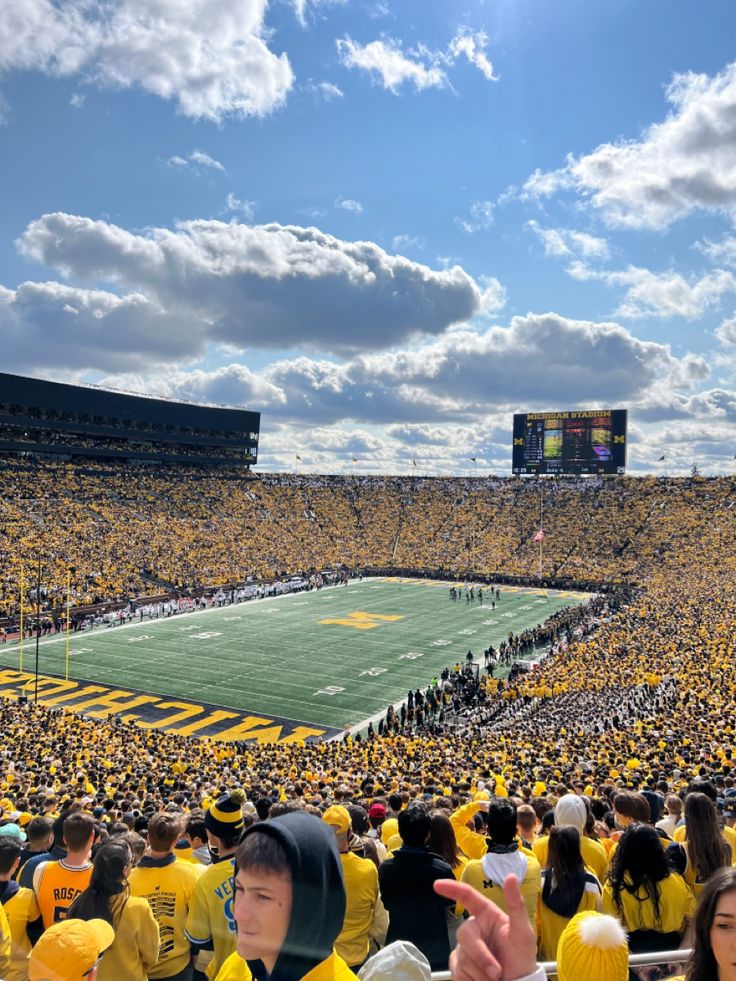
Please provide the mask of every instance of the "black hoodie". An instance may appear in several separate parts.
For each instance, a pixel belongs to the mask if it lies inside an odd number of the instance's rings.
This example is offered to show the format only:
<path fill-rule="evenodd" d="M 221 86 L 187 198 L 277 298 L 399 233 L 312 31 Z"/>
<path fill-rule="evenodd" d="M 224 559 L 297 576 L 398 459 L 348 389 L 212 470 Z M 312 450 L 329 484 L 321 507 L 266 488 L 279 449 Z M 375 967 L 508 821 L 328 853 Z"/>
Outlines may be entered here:
<path fill-rule="evenodd" d="M 246 961 L 255 981 L 297 981 L 331 955 L 334 943 L 343 926 L 346 904 L 341 864 L 334 831 L 318 818 L 303 812 L 293 812 L 254 825 L 246 831 L 246 836 L 253 834 L 267 834 L 279 842 L 287 853 L 292 879 L 292 906 L 288 931 L 272 973 L 268 974 L 261 960 Z"/>

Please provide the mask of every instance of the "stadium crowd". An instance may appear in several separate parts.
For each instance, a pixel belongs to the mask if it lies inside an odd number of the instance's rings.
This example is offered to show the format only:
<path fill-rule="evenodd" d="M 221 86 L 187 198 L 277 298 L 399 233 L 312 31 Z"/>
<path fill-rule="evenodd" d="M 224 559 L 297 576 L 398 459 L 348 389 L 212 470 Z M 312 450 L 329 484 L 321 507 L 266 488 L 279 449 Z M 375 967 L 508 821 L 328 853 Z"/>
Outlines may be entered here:
<path fill-rule="evenodd" d="M 448 732 L 411 731 L 289 746 L 193 740 L 7 700 L 0 705 L 0 898 L 14 941 L 9 979 L 47 978 L 27 971 L 31 943 L 56 949 L 54 887 L 70 900 L 59 916 L 112 924 L 98 978 L 211 978 L 349 978 L 380 945 L 409 940 L 434 970 L 446 968 L 451 949 L 455 976 L 521 978 L 521 973 L 474 973 L 483 924 L 491 915 L 478 899 L 489 898 L 516 920 L 523 905 L 539 958 L 560 956 L 577 913 L 603 911 L 621 922 L 631 951 L 669 949 L 690 941 L 689 927 L 699 895 L 709 923 L 735 888 L 725 880 L 736 857 L 736 547 L 736 489 L 732 480 L 646 480 L 545 483 L 545 570 L 637 587 L 619 608 L 599 609 L 592 630 L 572 623 L 536 671 L 486 682 L 484 703 Z M 211 584 L 345 563 L 357 565 L 401 564 L 454 571 L 476 567 L 528 575 L 538 562 L 539 488 L 513 481 L 201 476 L 189 483 L 184 473 L 105 474 L 60 465 L 6 470 L 2 492 L 5 609 L 17 602 L 18 561 L 35 542 L 55 553 L 59 577 L 74 564 L 78 599 L 140 591 L 149 577 L 174 585 Z M 269 901 L 288 909 L 277 945 L 261 952 L 251 942 L 249 899 L 257 870 L 290 879 L 289 894 L 271 893 Z M 698 966 L 706 940 L 696 931 L 696 956 L 686 971 L 689 981 L 733 977 L 716 966 Z M 51 846 L 47 865 L 28 878 L 28 855 Z M 103 885 L 70 890 L 63 876 L 83 873 Z M 314 949 L 309 966 L 292 953 L 307 935 Z M 321 900 L 309 902 L 306 877 L 320 882 Z M 19 890 L 9 886 L 26 846 Z M 522 884 L 520 900 L 506 881 L 509 872 Z M 156 898 L 164 885 L 174 898 L 162 905 Z M 324 902 L 343 887 L 343 905 Z M 318 869 L 305 860 L 307 854 L 321 856 Z M 334 915 L 310 920 L 328 905 Z"/>
<path fill-rule="evenodd" d="M 203 471 L 185 467 L 88 465 L 53 462 L 0 461 L 0 615 L 18 613 L 23 567 L 27 602 L 37 577 L 37 557 L 41 555 L 41 581 L 47 606 L 65 604 L 70 575 L 72 606 L 245 582 L 248 578 L 265 579 L 346 565 L 351 568 L 392 566 L 441 571 L 451 575 L 468 572 L 527 576 L 539 574 L 539 548 L 532 539 L 539 526 L 542 503 L 544 534 L 542 575 L 610 583 L 645 578 L 664 552 L 697 535 L 700 525 L 716 515 L 726 531 L 732 524 L 733 482 L 725 478 L 701 481 L 636 478 L 545 481 L 542 501 L 537 483 L 495 478 L 367 478 L 245 474 L 241 471 Z"/>

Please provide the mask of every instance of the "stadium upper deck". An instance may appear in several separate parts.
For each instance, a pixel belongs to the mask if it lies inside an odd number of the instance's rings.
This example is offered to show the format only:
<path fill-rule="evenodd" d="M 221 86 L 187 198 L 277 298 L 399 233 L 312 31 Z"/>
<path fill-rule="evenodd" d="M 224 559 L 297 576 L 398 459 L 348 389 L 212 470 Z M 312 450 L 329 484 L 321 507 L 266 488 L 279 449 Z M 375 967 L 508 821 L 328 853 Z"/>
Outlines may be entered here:
<path fill-rule="evenodd" d="M 187 403 L 64 384 L 0 373 L 0 452 L 24 457 L 31 454 L 71 460 L 101 460 L 160 462 L 237 466 L 250 466 L 256 462 L 261 414 L 238 409 Z"/>

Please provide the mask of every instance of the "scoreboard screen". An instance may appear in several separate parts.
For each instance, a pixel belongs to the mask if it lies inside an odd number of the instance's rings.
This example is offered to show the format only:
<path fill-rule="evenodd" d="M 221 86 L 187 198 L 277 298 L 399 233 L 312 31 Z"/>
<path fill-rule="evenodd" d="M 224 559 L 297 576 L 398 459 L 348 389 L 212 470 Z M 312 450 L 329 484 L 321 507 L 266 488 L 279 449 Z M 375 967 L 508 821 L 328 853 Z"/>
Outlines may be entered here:
<path fill-rule="evenodd" d="M 515 414 L 513 420 L 512 472 L 518 475 L 553 474 L 608 474 L 619 475 L 625 473 L 627 410 L 602 410 L 593 410 Z"/>

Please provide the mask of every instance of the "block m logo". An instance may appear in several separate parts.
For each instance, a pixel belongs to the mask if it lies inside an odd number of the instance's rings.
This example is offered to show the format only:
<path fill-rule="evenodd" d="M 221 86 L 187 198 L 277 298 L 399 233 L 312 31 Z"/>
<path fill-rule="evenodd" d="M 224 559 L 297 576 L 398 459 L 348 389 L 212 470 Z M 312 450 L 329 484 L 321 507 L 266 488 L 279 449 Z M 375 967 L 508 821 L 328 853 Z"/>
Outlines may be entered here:
<path fill-rule="evenodd" d="M 376 628 L 382 622 L 387 622 L 398 621 L 404 618 L 402 615 L 388 615 L 359 611 L 355 611 L 342 618 L 335 618 L 323 619 L 318 622 L 321 624 L 334 624 L 361 630 L 367 630 Z"/>

